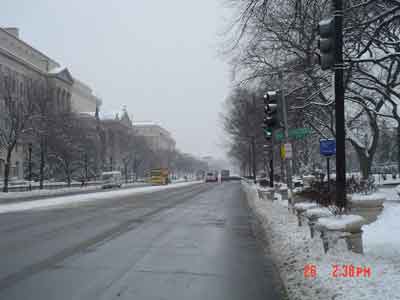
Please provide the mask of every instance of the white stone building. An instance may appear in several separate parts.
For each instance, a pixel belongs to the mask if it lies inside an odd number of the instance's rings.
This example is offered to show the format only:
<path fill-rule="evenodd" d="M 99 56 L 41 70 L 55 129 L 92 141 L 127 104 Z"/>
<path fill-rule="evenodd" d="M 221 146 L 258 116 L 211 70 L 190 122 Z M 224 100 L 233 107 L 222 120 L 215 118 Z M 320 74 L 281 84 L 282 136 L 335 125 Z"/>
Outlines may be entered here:
<path fill-rule="evenodd" d="M 25 83 L 30 80 L 43 80 L 47 85 L 51 95 L 53 110 L 58 111 L 88 112 L 94 114 L 96 107 L 101 105 L 100 99 L 96 97 L 88 85 L 73 77 L 67 68 L 63 67 L 57 62 L 42 52 L 34 48 L 19 37 L 19 30 L 16 28 L 0 28 L 0 72 L 13 79 L 13 93 L 22 95 L 26 89 Z M 20 141 L 12 154 L 11 165 L 11 177 L 23 178 L 23 162 L 27 155 L 27 147 L 24 141 Z M 4 172 L 5 155 L 4 146 L 2 149 L 0 143 L 0 179 Z M 0 108 L 1 104 L 3 99 L 0 99 Z"/>
<path fill-rule="evenodd" d="M 134 122 L 133 125 L 136 133 L 141 136 L 145 137 L 148 144 L 153 151 L 158 151 L 162 150 L 167 151 L 171 151 L 171 152 L 175 150 L 176 142 L 172 137 L 171 133 L 159 125 L 153 122 Z"/>

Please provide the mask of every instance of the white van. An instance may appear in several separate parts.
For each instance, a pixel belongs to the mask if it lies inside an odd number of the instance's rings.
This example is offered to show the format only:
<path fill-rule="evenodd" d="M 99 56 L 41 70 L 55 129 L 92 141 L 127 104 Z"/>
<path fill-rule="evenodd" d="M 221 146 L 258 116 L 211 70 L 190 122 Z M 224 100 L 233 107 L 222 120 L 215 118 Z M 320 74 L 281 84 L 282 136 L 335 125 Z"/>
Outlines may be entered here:
<path fill-rule="evenodd" d="M 108 172 L 103 172 L 101 175 L 102 187 L 103 189 L 107 188 L 118 187 L 120 188 L 122 185 L 122 177 L 121 172 L 117 171 L 112 171 Z"/>

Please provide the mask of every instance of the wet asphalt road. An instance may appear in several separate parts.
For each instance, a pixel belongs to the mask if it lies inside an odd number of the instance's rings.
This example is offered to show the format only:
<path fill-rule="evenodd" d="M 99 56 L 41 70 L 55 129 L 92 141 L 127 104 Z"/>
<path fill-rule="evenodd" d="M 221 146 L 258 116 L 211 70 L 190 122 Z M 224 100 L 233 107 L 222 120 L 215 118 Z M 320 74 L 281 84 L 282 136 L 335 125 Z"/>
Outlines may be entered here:
<path fill-rule="evenodd" d="M 220 184 L 201 184 L 142 195 L 133 195 L 125 198 L 100 200 L 73 206 L 5 214 L 0 214 L 0 299 L 58 299 L 172 299 L 176 300 L 191 299 L 249 299 L 254 300 L 263 299 L 280 300 L 280 283 L 268 255 L 263 252 L 260 242 L 253 231 L 254 221 L 245 201 L 238 182 Z"/>

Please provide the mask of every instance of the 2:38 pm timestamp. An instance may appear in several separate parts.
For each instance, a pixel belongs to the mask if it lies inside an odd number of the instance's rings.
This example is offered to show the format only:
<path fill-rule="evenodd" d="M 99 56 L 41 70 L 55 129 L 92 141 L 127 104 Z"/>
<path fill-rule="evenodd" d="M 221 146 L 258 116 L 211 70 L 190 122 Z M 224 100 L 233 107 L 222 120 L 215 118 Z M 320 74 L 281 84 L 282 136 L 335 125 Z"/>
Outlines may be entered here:
<path fill-rule="evenodd" d="M 358 278 L 362 277 L 367 278 L 371 277 L 371 268 L 366 266 L 355 266 L 351 264 L 347 265 L 332 265 L 332 269 L 331 276 L 333 278 Z"/>

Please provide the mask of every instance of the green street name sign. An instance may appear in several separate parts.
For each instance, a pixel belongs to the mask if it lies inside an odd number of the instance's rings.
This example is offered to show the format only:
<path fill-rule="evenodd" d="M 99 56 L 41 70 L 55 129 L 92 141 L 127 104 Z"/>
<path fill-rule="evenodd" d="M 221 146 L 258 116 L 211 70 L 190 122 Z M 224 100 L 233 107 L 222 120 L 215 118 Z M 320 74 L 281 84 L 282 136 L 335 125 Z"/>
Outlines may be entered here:
<path fill-rule="evenodd" d="M 311 133 L 312 133 L 312 129 L 310 128 L 292 128 L 294 129 L 289 129 L 288 134 L 289 138 L 294 139 L 302 139 Z M 282 131 L 275 133 L 275 137 L 277 141 L 282 141 L 284 138 L 284 134 Z"/>

